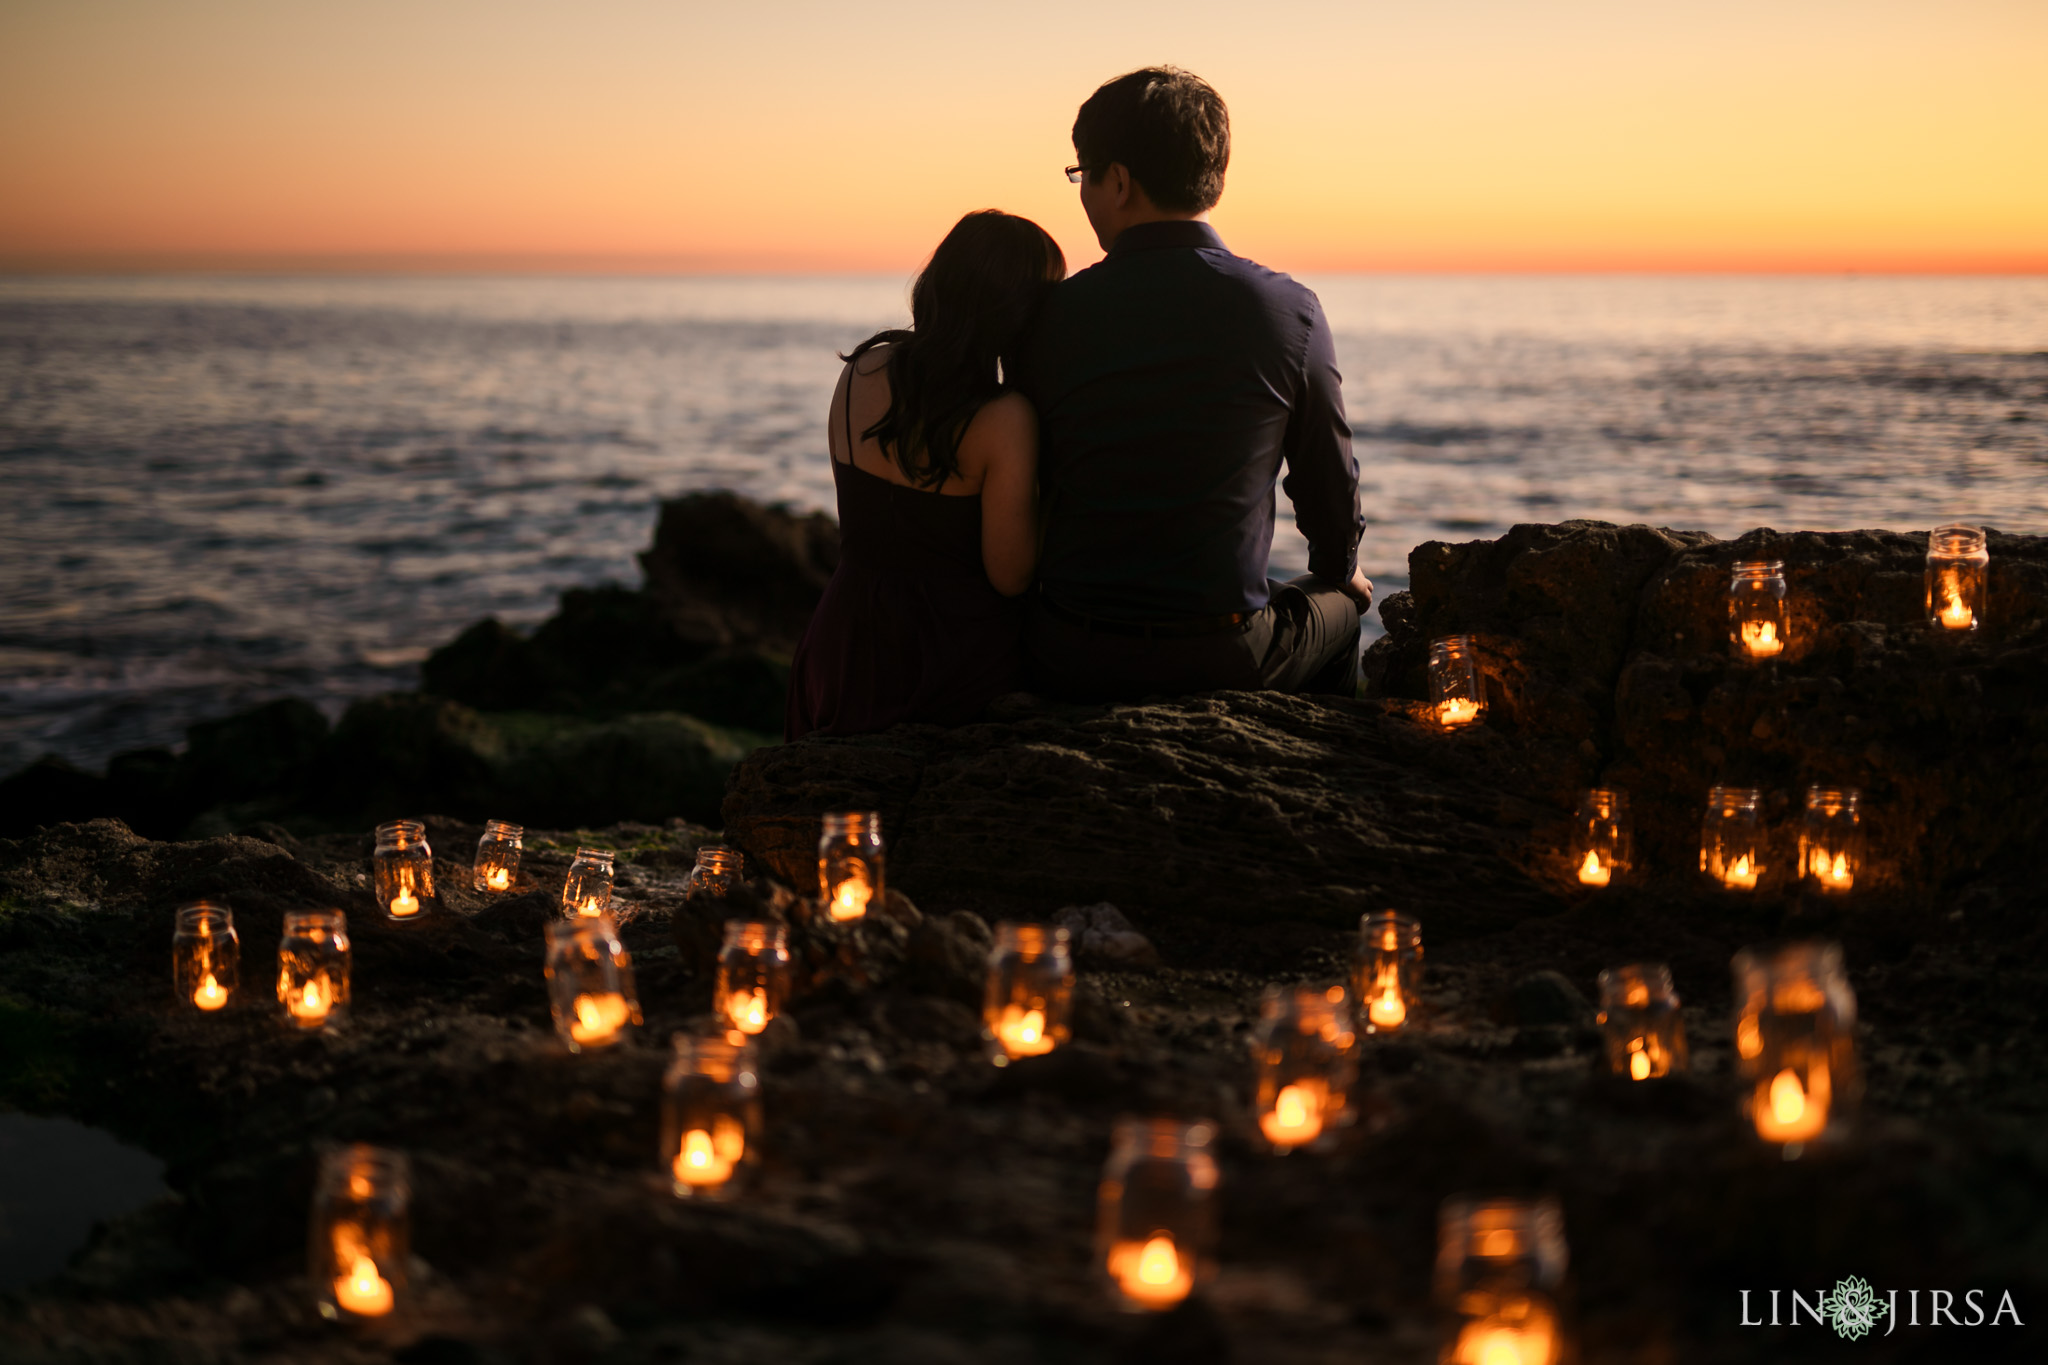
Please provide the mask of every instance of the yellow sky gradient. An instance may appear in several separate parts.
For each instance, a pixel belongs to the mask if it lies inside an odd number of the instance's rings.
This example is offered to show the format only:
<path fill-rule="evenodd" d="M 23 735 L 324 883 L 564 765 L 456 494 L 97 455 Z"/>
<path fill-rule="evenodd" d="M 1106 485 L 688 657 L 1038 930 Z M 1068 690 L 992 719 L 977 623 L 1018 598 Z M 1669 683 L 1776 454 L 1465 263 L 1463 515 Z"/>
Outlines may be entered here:
<path fill-rule="evenodd" d="M 1289 270 L 1771 270 L 2048 271 L 2048 0 L 1431 1 L 1427 3 L 865 3 L 734 4 L 435 0 L 10 0 L 0 8 L 0 268 L 383 268 L 779 271 L 912 269 L 961 211 L 992 205 L 1037 218 L 1080 266 L 1099 255 L 1063 178 L 1074 108 L 1103 78 L 1167 60 L 1200 72 L 1230 102 L 1236 149 L 1217 225 L 1235 249 Z"/>

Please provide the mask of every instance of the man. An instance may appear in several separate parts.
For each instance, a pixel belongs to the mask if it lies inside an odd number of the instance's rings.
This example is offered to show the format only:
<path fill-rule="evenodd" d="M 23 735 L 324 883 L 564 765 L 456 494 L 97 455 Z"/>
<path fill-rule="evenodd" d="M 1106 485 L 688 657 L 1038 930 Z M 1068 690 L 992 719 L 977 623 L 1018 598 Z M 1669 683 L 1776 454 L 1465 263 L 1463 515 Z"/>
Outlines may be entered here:
<path fill-rule="evenodd" d="M 1046 534 L 1025 636 L 1035 687 L 1054 696 L 1099 701 L 1227 688 L 1353 693 L 1360 621 L 1373 589 L 1355 565 L 1362 520 L 1330 329 L 1311 290 L 1229 252 L 1207 218 L 1221 194 L 1229 153 L 1228 112 L 1213 88 L 1186 71 L 1152 67 L 1108 82 L 1081 107 L 1072 134 L 1079 165 L 1068 172 L 1107 258 L 1056 287 L 1018 377 L 1040 413 L 1040 462 Z M 1286 488 L 1311 547 L 1310 574 L 1283 585 L 1266 577 L 1275 510 L 1273 490 L 1285 463 Z"/>

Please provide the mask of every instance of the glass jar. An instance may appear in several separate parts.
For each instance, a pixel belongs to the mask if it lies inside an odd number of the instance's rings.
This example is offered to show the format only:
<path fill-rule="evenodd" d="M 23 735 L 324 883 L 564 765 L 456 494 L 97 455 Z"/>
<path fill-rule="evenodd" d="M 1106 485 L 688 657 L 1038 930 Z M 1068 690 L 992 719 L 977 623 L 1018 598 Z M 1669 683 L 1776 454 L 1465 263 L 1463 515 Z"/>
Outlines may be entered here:
<path fill-rule="evenodd" d="M 1711 788 L 1702 825 L 1700 867 L 1710 880 L 1727 890 L 1754 891 L 1765 868 L 1763 854 L 1765 847 L 1761 815 L 1762 793 L 1760 789 L 1718 786 Z"/>
<path fill-rule="evenodd" d="M 1597 1021 L 1603 1033 L 1611 1071 L 1641 1082 L 1688 1069 L 1689 1059 L 1679 998 L 1675 993 L 1669 968 L 1662 964 L 1633 964 L 1600 972 L 1598 979 L 1600 1007 Z"/>
<path fill-rule="evenodd" d="M 372 873 L 373 891 L 379 907 L 391 921 L 404 922 L 420 919 L 434 893 L 432 874 L 432 853 L 421 822 L 401 819 L 377 827 Z"/>
<path fill-rule="evenodd" d="M 1988 591 L 1988 552 L 1985 532 L 1980 528 L 1958 524 L 1938 527 L 1930 533 L 1925 572 L 1926 608 L 1928 622 L 1939 630 L 1960 632 L 1974 631 L 1983 619 Z"/>
<path fill-rule="evenodd" d="M 1418 1005 L 1423 963 L 1420 921 L 1393 911 L 1367 913 L 1361 917 L 1359 937 L 1354 949 L 1353 981 L 1356 1000 L 1362 1005 L 1362 1018 L 1358 1021 L 1368 1033 L 1395 1031 L 1402 1027 Z"/>
<path fill-rule="evenodd" d="M 553 1020 L 559 1037 L 572 1053 L 605 1048 L 622 1041 L 641 1020 L 630 959 L 608 913 L 549 922 L 545 927 L 545 972 Z"/>
<path fill-rule="evenodd" d="M 337 909 L 285 913 L 279 949 L 278 996 L 294 1026 L 303 1030 L 316 1030 L 345 1019 L 349 1004 L 352 955 L 345 914 Z"/>
<path fill-rule="evenodd" d="M 473 889 L 486 893 L 505 893 L 512 890 L 518 878 L 522 851 L 523 827 L 506 821 L 488 820 L 477 847 L 473 869 Z"/>
<path fill-rule="evenodd" d="M 748 1158 L 760 1125 L 760 1087 L 752 1046 L 724 1040 L 696 1039 L 678 1035 L 673 1039 L 674 1055 L 663 1081 L 661 1158 L 677 1197 L 721 1197 L 732 1193 L 735 1175 Z"/>
<path fill-rule="evenodd" d="M 725 922 L 723 943 L 718 956 L 715 1002 L 729 1029 L 744 1035 L 758 1035 L 782 1009 L 790 986 L 791 962 L 786 926 L 772 923 L 732 920 Z"/>
<path fill-rule="evenodd" d="M 1555 1199 L 1477 1198 L 1456 1195 L 1441 1205 L 1435 1284 L 1437 1301 L 1447 1320 L 1442 1361 L 1463 1365 L 1555 1365 L 1562 1355 L 1558 1299 L 1568 1262 L 1561 1210 Z"/>
<path fill-rule="evenodd" d="M 579 847 L 566 876 L 562 897 L 562 908 L 565 916 L 585 918 L 608 914 L 611 909 L 614 880 L 614 851 L 606 849 Z"/>
<path fill-rule="evenodd" d="M 229 907 L 202 900 L 182 906 L 177 910 L 173 941 L 173 981 L 176 998 L 205 1013 L 225 1008 L 239 984 L 239 944 Z"/>
<path fill-rule="evenodd" d="M 1590 789 L 1583 794 L 1577 810 L 1573 841 L 1570 851 L 1579 883 L 1593 887 L 1605 887 L 1618 875 L 1626 875 L 1632 864 L 1632 843 L 1627 792 L 1617 789 Z"/>
<path fill-rule="evenodd" d="M 1440 723 L 1449 729 L 1478 720 L 1485 708 L 1485 694 L 1482 676 L 1477 667 L 1477 651 L 1474 637 L 1470 635 L 1453 635 L 1433 640 L 1429 647 L 1428 672 L 1432 700 Z"/>
<path fill-rule="evenodd" d="M 1130 1312 L 1163 1311 L 1181 1303 L 1213 1270 L 1218 1169 L 1210 1150 L 1215 1126 L 1206 1122 L 1127 1118 L 1117 1121 L 1098 1196 L 1098 1260 L 1120 1307 Z"/>
<path fill-rule="evenodd" d="M 1799 1155 L 1807 1142 L 1818 1139 L 1852 1107 L 1860 1088 L 1854 1047 L 1855 999 L 1847 981 L 1840 945 L 1830 942 L 1795 942 L 1772 949 L 1745 949 L 1733 957 L 1737 1066 L 1743 1087 L 1745 1113 L 1762 1139 L 1782 1145 L 1788 1160 Z"/>
<path fill-rule="evenodd" d="M 308 1224 L 308 1273 L 322 1317 L 342 1321 L 384 1318 L 403 1306 L 407 1291 L 410 1253 L 410 1181 L 408 1160 L 402 1153 L 362 1144 L 326 1151 L 322 1157 Z"/>
<path fill-rule="evenodd" d="M 1799 862 L 1801 876 L 1824 892 L 1845 892 L 1852 889 L 1864 863 L 1864 838 L 1860 823 L 1860 792 L 1855 789 L 1815 786 L 1808 787 L 1800 835 Z"/>
<path fill-rule="evenodd" d="M 1045 1054 L 1068 1041 L 1074 973 L 1068 929 L 1033 923 L 1001 922 L 996 926 L 985 989 L 984 1020 L 986 1035 L 1000 1050 L 1000 1064 L 1019 1057 Z"/>
<path fill-rule="evenodd" d="M 1745 561 L 1734 563 L 1729 592 L 1730 650 L 1736 658 L 1757 660 L 1774 657 L 1782 653 L 1789 642 L 1789 615 L 1786 601 L 1787 587 L 1782 561 Z"/>
<path fill-rule="evenodd" d="M 1260 1133 L 1275 1150 L 1283 1153 L 1305 1146 L 1329 1147 L 1338 1129 L 1350 1122 L 1349 1094 L 1355 1075 L 1355 1033 L 1349 993 L 1343 986 L 1301 986 L 1270 986 L 1262 997 L 1260 1022 L 1252 1036 L 1257 1069 L 1255 1106 Z"/>
<path fill-rule="evenodd" d="M 821 894 L 830 920 L 843 921 L 864 917 L 871 903 L 879 902 L 884 894 L 885 846 L 880 812 L 833 812 L 824 816 L 819 851 Z"/>
<path fill-rule="evenodd" d="M 685 883 L 684 892 L 686 899 L 709 897 L 723 899 L 728 897 L 744 883 L 744 855 L 740 850 L 720 845 L 703 845 L 697 851 L 694 865 Z"/>

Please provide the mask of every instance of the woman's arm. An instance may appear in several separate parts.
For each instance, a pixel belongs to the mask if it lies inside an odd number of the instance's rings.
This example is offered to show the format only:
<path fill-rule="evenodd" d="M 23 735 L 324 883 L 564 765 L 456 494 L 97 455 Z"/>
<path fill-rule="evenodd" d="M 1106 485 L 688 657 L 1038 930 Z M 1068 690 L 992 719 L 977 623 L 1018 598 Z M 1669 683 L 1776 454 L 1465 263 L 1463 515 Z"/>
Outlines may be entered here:
<path fill-rule="evenodd" d="M 991 401 L 976 414 L 961 442 L 963 474 L 978 465 L 981 469 L 982 553 L 987 578 L 997 591 L 1007 596 L 1019 596 L 1030 587 L 1036 567 L 1039 543 L 1037 484 L 1037 419 L 1030 402 L 1013 392 Z"/>

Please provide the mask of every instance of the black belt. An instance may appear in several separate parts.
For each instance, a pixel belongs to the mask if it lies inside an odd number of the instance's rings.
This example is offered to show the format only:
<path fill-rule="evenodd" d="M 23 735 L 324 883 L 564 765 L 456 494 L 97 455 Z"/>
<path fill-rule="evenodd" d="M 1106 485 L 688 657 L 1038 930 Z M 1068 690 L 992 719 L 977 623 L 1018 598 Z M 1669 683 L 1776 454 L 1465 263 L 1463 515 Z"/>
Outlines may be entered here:
<path fill-rule="evenodd" d="M 1112 620 L 1093 616 L 1061 605 L 1041 588 L 1037 600 L 1046 612 L 1056 618 L 1091 632 L 1138 638 L 1185 638 L 1219 633 L 1250 621 L 1256 612 L 1240 612 L 1217 616 L 1178 619 L 1160 622 L 1139 622 Z"/>

